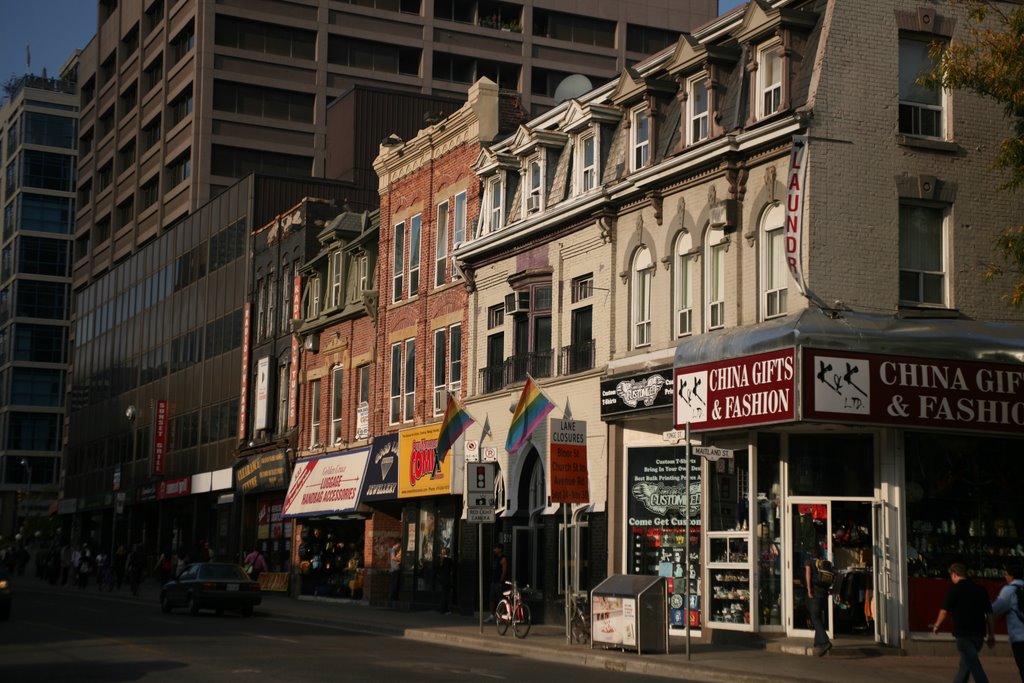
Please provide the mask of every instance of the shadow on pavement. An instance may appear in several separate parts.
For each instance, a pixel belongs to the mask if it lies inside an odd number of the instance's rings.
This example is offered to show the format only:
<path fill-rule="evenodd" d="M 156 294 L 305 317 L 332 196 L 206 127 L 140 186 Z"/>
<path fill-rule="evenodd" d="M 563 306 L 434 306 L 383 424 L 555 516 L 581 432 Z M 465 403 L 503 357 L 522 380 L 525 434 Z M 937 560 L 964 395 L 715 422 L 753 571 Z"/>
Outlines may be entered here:
<path fill-rule="evenodd" d="M 152 674 L 186 668 L 184 663 L 165 661 L 109 661 L 103 662 L 36 663 L 22 665 L 0 666 L 0 681 L 41 681 L 54 682 L 103 681 L 112 682 L 141 680 Z"/>

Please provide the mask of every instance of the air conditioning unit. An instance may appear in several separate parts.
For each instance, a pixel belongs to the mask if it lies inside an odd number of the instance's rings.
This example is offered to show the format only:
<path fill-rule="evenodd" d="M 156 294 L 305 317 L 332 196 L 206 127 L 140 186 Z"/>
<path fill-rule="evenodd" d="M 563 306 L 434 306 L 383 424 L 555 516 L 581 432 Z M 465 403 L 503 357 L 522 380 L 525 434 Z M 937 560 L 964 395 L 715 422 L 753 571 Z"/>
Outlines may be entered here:
<path fill-rule="evenodd" d="M 505 295 L 505 315 L 528 312 L 530 308 L 530 295 L 529 291 L 520 291 Z"/>
<path fill-rule="evenodd" d="M 314 333 L 306 336 L 303 341 L 303 347 L 307 352 L 318 353 L 319 351 L 319 334 Z"/>
<path fill-rule="evenodd" d="M 541 207 L 541 201 L 540 196 L 531 196 L 527 198 L 527 212 L 530 213 L 540 211 Z"/>

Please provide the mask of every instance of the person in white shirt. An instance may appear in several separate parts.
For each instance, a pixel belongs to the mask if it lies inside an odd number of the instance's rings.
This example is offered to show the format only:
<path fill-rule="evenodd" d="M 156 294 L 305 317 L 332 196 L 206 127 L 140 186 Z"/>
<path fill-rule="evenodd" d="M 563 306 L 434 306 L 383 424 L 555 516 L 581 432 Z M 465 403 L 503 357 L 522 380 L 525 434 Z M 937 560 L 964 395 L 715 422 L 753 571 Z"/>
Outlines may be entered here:
<path fill-rule="evenodd" d="M 1024 682 L 1024 606 L 1019 598 L 1020 591 L 1024 585 L 1024 580 L 1020 564 L 1009 564 L 1004 567 L 1004 577 L 1007 585 L 1002 588 L 996 599 L 992 604 L 993 615 L 997 617 L 1005 615 L 1007 622 L 1007 629 L 1012 650 L 1022 682 Z"/>

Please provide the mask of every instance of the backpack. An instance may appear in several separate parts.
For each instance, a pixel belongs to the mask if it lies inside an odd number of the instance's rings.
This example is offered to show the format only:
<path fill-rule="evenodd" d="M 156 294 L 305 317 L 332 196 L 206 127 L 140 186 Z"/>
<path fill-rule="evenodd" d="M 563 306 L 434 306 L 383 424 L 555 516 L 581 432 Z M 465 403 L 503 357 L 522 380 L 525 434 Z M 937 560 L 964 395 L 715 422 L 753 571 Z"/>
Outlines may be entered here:
<path fill-rule="evenodd" d="M 815 574 L 812 578 L 815 586 L 831 591 L 835 580 L 836 576 L 832 562 L 826 559 L 816 559 L 814 563 Z"/>

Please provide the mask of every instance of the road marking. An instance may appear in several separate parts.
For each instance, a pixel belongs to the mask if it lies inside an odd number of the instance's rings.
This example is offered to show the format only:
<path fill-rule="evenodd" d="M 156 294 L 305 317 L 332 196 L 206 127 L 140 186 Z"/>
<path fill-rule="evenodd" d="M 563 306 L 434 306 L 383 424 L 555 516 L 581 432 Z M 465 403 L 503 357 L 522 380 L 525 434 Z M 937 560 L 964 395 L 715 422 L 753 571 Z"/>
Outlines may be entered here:
<path fill-rule="evenodd" d="M 268 640 L 285 642 L 293 644 L 298 644 L 301 642 L 298 640 L 291 639 L 280 637 L 270 636 L 266 635 L 256 634 L 256 637 Z"/>

